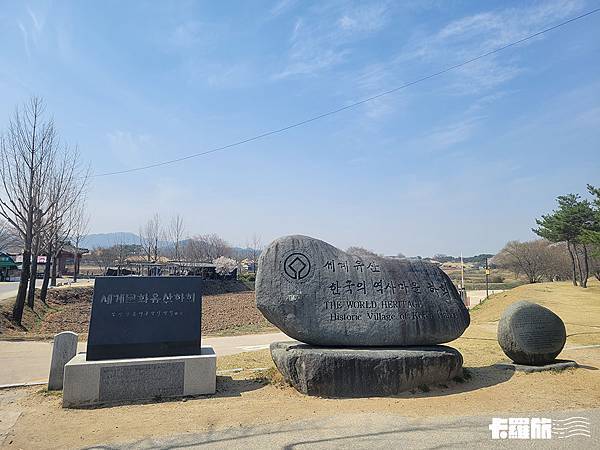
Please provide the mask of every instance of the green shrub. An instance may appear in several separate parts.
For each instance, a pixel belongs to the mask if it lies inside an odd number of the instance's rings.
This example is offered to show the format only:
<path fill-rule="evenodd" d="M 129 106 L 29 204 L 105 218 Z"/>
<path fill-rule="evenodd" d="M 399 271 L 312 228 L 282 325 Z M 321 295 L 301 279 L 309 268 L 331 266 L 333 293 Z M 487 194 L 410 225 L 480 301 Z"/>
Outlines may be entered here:
<path fill-rule="evenodd" d="M 239 278 L 241 281 L 254 282 L 256 278 L 256 274 L 254 273 L 244 273 L 239 275 Z"/>

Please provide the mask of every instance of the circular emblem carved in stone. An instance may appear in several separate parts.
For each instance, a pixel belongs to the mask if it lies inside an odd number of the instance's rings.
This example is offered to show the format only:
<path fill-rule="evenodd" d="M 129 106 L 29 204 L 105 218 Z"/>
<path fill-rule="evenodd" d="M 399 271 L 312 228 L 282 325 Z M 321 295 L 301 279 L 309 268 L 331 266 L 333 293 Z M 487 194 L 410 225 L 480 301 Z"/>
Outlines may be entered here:
<path fill-rule="evenodd" d="M 283 268 L 285 274 L 291 279 L 297 281 L 301 281 L 307 278 L 311 273 L 312 268 L 311 263 L 309 259 L 305 254 L 298 252 L 293 252 L 286 257 L 284 261 Z"/>

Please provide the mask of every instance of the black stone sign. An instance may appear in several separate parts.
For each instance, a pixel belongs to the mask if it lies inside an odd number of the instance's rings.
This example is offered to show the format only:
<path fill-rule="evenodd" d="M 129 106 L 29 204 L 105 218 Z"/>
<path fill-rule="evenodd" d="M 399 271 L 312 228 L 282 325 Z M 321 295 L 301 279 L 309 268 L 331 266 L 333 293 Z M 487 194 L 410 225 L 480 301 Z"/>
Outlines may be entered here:
<path fill-rule="evenodd" d="M 98 277 L 95 282 L 86 358 L 88 361 L 112 359 L 192 355 L 201 354 L 201 313 L 202 305 L 200 277 Z"/>

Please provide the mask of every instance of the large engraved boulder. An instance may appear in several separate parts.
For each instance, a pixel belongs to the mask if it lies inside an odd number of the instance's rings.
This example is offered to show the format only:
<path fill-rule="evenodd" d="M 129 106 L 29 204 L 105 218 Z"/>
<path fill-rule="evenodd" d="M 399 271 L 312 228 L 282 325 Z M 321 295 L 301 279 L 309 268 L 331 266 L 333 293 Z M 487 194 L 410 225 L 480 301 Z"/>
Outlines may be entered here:
<path fill-rule="evenodd" d="M 258 308 L 268 320 L 292 338 L 314 345 L 343 346 L 390 346 L 433 345 L 451 341 L 459 337 L 469 325 L 469 314 L 450 278 L 435 265 L 420 261 L 400 260 L 346 253 L 321 240 L 299 235 L 279 238 L 270 244 L 261 255 L 256 283 L 256 298 Z"/>
<path fill-rule="evenodd" d="M 518 301 L 507 308 L 502 315 L 498 327 L 498 342 L 505 354 L 517 364 L 534 365 L 543 365 L 553 362 L 565 345 L 566 339 L 566 328 L 560 317 L 550 310 L 540 305 L 526 301 Z"/>

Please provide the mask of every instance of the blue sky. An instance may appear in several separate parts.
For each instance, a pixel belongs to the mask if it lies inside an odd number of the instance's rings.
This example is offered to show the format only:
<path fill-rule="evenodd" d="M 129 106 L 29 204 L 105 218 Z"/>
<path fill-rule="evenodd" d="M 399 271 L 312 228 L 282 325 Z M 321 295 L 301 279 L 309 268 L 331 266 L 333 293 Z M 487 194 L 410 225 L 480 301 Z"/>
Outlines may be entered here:
<path fill-rule="evenodd" d="M 282 235 L 300 233 L 320 238 L 342 248 L 357 244 L 382 253 L 419 255 L 497 252 L 507 240 L 532 238 L 533 219 L 553 208 L 556 195 L 584 191 L 586 183 L 600 184 L 600 14 L 596 14 L 521 45 L 402 91 L 311 124 L 230 150 L 151 170 L 93 179 L 89 195 L 93 232 L 135 231 L 157 211 L 166 222 L 175 212 L 183 215 L 188 235 L 216 232 L 232 243 L 244 245 L 255 232 L 266 242 Z M 419 78 L 595 8 L 600 2 L 577 0 L 553 0 L 541 2 L 385 1 L 119 2 L 1 1 L 0 6 L 0 128 L 4 128 L 15 107 L 33 94 L 43 96 L 64 141 L 77 145 L 96 174 L 135 167 L 210 149 L 293 123 Z"/>

